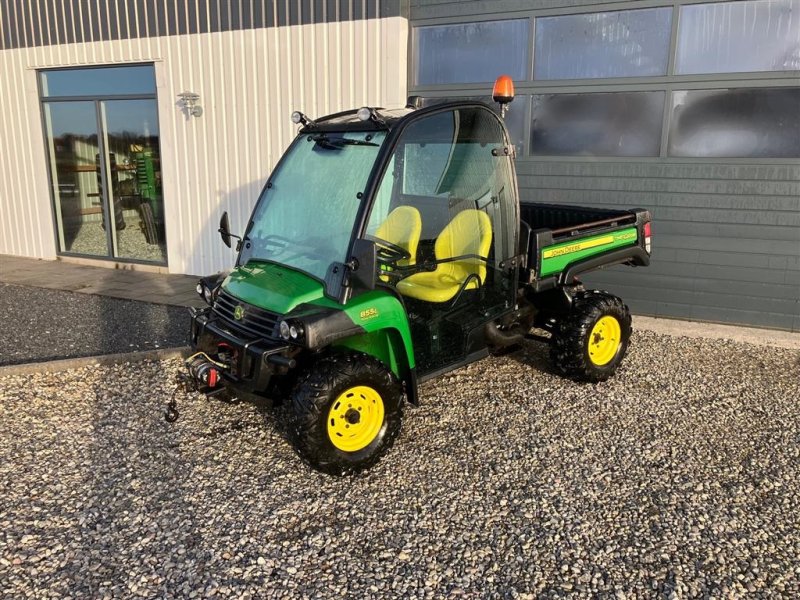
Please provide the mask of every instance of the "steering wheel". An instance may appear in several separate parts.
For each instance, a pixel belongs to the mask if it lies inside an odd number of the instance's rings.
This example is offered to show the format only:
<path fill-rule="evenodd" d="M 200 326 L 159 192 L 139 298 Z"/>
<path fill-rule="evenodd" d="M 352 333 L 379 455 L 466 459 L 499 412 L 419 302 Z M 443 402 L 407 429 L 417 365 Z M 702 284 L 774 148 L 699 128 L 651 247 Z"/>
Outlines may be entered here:
<path fill-rule="evenodd" d="M 374 242 L 376 245 L 377 256 L 380 261 L 387 265 L 392 266 L 401 260 L 407 260 L 411 258 L 411 254 L 405 249 L 400 246 L 378 237 L 367 234 L 366 238 Z"/>

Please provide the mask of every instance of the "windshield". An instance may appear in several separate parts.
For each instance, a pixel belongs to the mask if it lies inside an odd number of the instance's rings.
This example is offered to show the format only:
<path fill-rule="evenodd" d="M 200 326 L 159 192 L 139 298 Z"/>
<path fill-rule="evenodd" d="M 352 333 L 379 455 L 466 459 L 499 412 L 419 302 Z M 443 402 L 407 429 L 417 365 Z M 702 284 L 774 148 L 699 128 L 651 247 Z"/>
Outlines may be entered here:
<path fill-rule="evenodd" d="M 385 132 L 358 132 L 336 133 L 329 132 L 298 136 L 270 180 L 272 185 L 264 190 L 255 209 L 240 262 L 244 264 L 253 259 L 268 260 L 298 269 L 323 281 L 331 262 L 347 262 L 348 246 L 361 200 L 356 196 L 364 191 L 369 175 L 385 136 Z"/>

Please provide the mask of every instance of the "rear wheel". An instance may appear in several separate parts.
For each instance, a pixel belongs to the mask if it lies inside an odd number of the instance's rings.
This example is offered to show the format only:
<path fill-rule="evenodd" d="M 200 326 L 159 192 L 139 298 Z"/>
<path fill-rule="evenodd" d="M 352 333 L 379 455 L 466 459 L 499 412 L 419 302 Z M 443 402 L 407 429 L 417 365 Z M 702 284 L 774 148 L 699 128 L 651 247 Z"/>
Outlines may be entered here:
<path fill-rule="evenodd" d="M 606 292 L 591 290 L 576 295 L 571 312 L 555 326 L 550 351 L 551 360 L 559 373 L 576 380 L 593 382 L 604 381 L 616 372 L 626 353 L 632 329 L 629 309 L 621 299 Z"/>
<path fill-rule="evenodd" d="M 360 471 L 374 464 L 387 452 L 400 432 L 402 421 L 402 388 L 393 373 L 379 361 L 367 355 L 356 353 L 342 353 L 325 357 L 312 366 L 296 387 L 292 399 L 295 432 L 298 451 L 313 467 L 323 472 L 337 474 Z"/>

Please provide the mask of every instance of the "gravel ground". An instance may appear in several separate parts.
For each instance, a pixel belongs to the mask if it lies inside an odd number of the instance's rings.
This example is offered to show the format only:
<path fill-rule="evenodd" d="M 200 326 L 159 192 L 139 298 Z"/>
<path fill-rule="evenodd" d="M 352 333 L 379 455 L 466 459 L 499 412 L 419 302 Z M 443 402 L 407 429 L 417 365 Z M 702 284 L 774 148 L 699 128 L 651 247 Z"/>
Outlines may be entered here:
<path fill-rule="evenodd" d="M 17 364 L 67 358 L 182 346 L 188 344 L 189 318 L 186 308 L 144 303 L 101 296 L 23 286 L 0 284 L 0 329 L 3 333 L 3 343 L 0 347 L 0 365 Z"/>
<path fill-rule="evenodd" d="M 800 352 L 637 332 L 623 370 L 610 383 L 581 385 L 559 379 L 548 370 L 544 348 L 535 344 L 516 354 L 490 358 L 422 386 L 422 407 L 409 410 L 403 433 L 389 455 L 369 472 L 350 478 L 329 478 L 305 468 L 285 439 L 285 412 L 180 394 L 181 421 L 166 425 L 160 411 L 171 391 L 178 360 L 0 379 L 0 561 L 0 597 L 151 597 L 468 597 L 523 598 L 562 596 L 677 597 L 762 595 L 792 597 L 800 596 Z"/>

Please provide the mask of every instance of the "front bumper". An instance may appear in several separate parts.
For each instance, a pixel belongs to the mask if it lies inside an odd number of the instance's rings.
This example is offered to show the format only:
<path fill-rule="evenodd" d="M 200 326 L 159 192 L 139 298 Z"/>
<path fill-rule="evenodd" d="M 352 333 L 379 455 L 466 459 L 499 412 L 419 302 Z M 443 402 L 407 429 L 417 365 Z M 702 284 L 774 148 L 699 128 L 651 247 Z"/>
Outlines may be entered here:
<path fill-rule="evenodd" d="M 226 384 L 250 393 L 264 392 L 273 376 L 285 374 L 296 365 L 294 357 L 299 349 L 281 341 L 248 336 L 246 332 L 240 330 L 207 307 L 202 309 L 191 309 L 191 335 L 190 342 L 194 352 L 203 352 L 226 366 L 222 373 Z"/>

